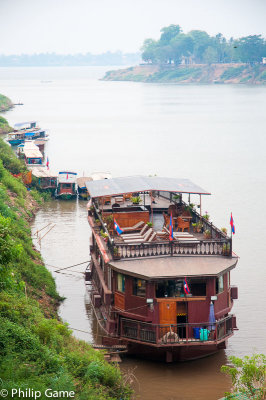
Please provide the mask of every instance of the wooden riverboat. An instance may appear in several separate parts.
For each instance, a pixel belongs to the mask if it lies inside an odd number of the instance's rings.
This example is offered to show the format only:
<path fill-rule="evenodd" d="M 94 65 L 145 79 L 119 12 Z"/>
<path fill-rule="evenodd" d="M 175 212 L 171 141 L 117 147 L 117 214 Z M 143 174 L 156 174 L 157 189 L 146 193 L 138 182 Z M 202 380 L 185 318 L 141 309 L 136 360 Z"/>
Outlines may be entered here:
<path fill-rule="evenodd" d="M 234 300 L 237 299 L 237 288 L 230 284 L 230 271 L 237 265 L 238 257 L 232 252 L 232 240 L 205 218 L 201 214 L 201 197 L 210 194 L 188 180 L 182 179 L 135 176 L 105 180 L 85 182 L 91 198 L 88 207 L 88 220 L 92 233 L 90 250 L 91 261 L 86 272 L 86 280 L 92 284 L 91 302 L 97 318 L 105 334 L 102 344 L 126 344 L 129 353 L 156 359 L 162 359 L 168 362 L 194 359 L 212 354 L 226 347 L 227 341 L 233 334 L 236 328 L 236 318 L 231 312 Z M 192 197 L 199 196 L 199 212 L 193 207 L 188 205 Z M 167 214 L 172 216 L 173 223 L 168 226 Z M 138 197 L 141 205 L 136 205 L 133 197 Z M 168 235 L 173 225 L 173 241 Z M 197 223 L 199 232 L 191 231 Z M 120 229 L 124 232 L 120 235 L 115 231 Z M 188 204 L 183 200 L 188 196 Z M 203 235 L 207 230 L 208 238 Z"/>
<path fill-rule="evenodd" d="M 14 131 L 9 133 L 7 138 L 7 142 L 9 142 L 9 144 L 13 146 L 22 144 L 26 140 L 34 140 L 40 138 L 45 141 L 48 140 L 48 136 L 45 130 L 39 128 L 36 121 L 28 121 L 30 122 L 26 122 L 15 124 L 14 127 Z"/>
<path fill-rule="evenodd" d="M 28 167 L 28 168 L 32 173 L 32 174 L 36 179 L 38 188 L 43 190 L 48 191 L 53 195 L 54 195 L 57 187 L 57 175 L 45 166 L 43 164 L 42 166 Z"/>
<path fill-rule="evenodd" d="M 59 198 L 67 200 L 77 196 L 77 174 L 76 172 L 66 171 L 62 171 L 58 173 L 57 183 L 57 187 L 55 192 L 55 196 Z"/>

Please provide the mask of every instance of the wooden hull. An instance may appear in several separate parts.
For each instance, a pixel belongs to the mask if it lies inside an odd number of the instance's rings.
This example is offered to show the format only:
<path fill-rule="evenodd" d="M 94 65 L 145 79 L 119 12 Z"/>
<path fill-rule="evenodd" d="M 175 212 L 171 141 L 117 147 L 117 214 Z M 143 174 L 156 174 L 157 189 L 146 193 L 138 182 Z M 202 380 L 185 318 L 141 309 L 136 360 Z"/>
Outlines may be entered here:
<path fill-rule="evenodd" d="M 74 192 L 74 194 L 72 193 L 63 193 L 61 194 L 57 194 L 56 197 L 64 200 L 69 200 L 77 196 L 76 195 Z"/>
<path fill-rule="evenodd" d="M 227 347 L 227 339 L 218 344 L 201 345 L 191 346 L 192 345 L 184 346 L 172 346 L 170 345 L 166 347 L 154 346 L 150 346 L 143 343 L 135 343 L 118 337 L 116 338 L 107 336 L 103 336 L 102 341 L 103 345 L 115 345 L 122 344 L 127 346 L 127 354 L 135 357 L 157 361 L 168 362 L 177 362 L 190 361 L 205 357 L 210 356 Z"/>
<path fill-rule="evenodd" d="M 12 140 L 8 140 L 9 144 L 13 146 L 21 144 L 24 142 L 24 139 L 12 139 L 14 140 L 10 139 Z"/>

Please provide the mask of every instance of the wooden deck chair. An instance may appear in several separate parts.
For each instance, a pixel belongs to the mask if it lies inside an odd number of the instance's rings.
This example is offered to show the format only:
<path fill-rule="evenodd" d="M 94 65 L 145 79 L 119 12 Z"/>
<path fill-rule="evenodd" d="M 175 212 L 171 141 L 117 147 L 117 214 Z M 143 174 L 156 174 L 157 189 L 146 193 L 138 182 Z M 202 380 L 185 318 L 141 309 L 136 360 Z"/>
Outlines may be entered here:
<path fill-rule="evenodd" d="M 188 229 L 189 232 L 190 224 L 188 221 L 185 221 L 180 217 L 177 218 L 177 225 L 178 223 L 177 230 L 178 232 L 180 228 L 182 231 L 183 233 L 184 231 L 184 229 Z"/>
<path fill-rule="evenodd" d="M 144 236 L 146 231 L 147 231 L 148 227 L 148 226 L 146 223 L 143 228 L 142 228 L 140 232 L 136 233 L 121 234 L 120 236 L 125 239 L 129 238 L 142 237 Z"/>
<path fill-rule="evenodd" d="M 139 222 L 134 225 L 135 226 L 130 227 L 126 227 L 122 228 L 121 226 L 121 228 L 125 233 L 128 232 L 141 230 L 144 224 L 144 221 L 139 221 Z"/>
<path fill-rule="evenodd" d="M 148 242 L 151 242 L 156 238 L 157 234 L 156 232 L 153 232 L 149 239 L 148 238 Z"/>
<path fill-rule="evenodd" d="M 128 239 L 124 240 L 125 243 L 129 243 L 131 244 L 138 243 L 142 243 L 147 242 L 149 238 L 152 234 L 153 229 L 151 227 L 146 233 L 144 237 L 142 238 Z"/>
<path fill-rule="evenodd" d="M 167 227 L 170 223 L 170 216 L 169 216 L 163 212 L 164 222 L 164 226 Z"/>

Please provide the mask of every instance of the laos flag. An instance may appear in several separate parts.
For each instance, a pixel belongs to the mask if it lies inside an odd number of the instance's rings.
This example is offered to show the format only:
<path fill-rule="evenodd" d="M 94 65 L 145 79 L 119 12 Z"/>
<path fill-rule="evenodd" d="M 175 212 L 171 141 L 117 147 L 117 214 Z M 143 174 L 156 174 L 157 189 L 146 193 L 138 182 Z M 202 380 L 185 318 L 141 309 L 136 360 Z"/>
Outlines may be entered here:
<path fill-rule="evenodd" d="M 123 231 L 118 224 L 114 218 L 114 228 L 119 236 L 121 233 L 122 235 Z"/>
<path fill-rule="evenodd" d="M 173 227 L 172 212 L 170 217 L 169 232 L 169 240 L 172 241 L 173 241 Z"/>
<path fill-rule="evenodd" d="M 233 219 L 232 214 L 231 212 L 230 224 L 231 226 L 231 230 L 234 235 L 235 233 L 235 228 Z"/>
<path fill-rule="evenodd" d="M 185 294 L 190 294 L 190 291 L 186 278 L 184 280 L 184 290 Z"/>

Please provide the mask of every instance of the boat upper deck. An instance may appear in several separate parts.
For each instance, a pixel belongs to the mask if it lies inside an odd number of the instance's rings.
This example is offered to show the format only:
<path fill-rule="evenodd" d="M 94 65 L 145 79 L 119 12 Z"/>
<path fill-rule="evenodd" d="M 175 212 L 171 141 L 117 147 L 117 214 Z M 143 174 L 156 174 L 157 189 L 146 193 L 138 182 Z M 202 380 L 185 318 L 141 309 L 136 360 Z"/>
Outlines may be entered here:
<path fill-rule="evenodd" d="M 89 220 L 95 231 L 106 245 L 113 258 L 118 259 L 165 256 L 232 256 L 232 243 L 230 238 L 210 222 L 208 215 L 201 215 L 201 195 L 210 194 L 203 189 L 187 180 L 178 180 L 166 178 L 166 183 L 162 178 L 152 177 L 133 177 L 133 184 L 128 177 L 109 180 L 86 182 L 87 188 L 92 197 L 89 207 Z M 200 195 L 200 204 L 196 206 L 190 202 L 190 194 Z M 129 188 L 134 189 L 141 187 L 142 191 L 129 192 Z M 188 197 L 188 203 L 184 202 L 182 197 L 185 193 Z M 173 228 L 173 235 L 169 234 Z M 176 186 L 177 190 L 172 191 Z"/>

